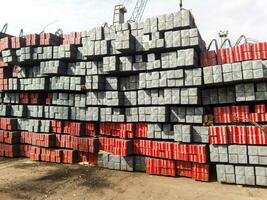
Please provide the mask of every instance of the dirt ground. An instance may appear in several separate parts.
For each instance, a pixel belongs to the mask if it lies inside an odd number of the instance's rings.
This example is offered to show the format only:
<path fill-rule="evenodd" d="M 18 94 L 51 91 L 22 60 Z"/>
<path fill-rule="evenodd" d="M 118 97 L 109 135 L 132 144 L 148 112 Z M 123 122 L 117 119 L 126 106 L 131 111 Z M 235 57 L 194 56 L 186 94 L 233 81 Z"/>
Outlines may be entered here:
<path fill-rule="evenodd" d="M 142 173 L 132 173 L 101 169 L 94 167 L 75 165 L 68 165 L 45 163 L 31 161 L 27 159 L 8 159 L 0 158 L 0 200 L 26 199 L 43 200 L 41 199 L 56 200 L 159 200 L 227 200 L 267 200 L 267 188 L 260 188 L 242 187 L 234 185 L 223 185 L 216 182 L 208 183 L 196 182 L 190 179 L 182 178 L 173 178 L 156 176 L 152 176 Z"/>

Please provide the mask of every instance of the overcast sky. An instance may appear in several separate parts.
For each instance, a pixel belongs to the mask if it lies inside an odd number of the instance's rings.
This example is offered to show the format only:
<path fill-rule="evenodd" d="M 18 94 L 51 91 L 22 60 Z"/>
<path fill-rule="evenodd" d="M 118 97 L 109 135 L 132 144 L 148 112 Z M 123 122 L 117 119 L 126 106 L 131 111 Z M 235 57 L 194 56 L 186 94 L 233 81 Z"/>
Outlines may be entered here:
<path fill-rule="evenodd" d="M 65 32 L 86 30 L 95 26 L 101 25 L 105 22 L 112 23 L 113 17 L 113 6 L 121 1 L 119 0 L 6 0 L 2 0 L 0 4 L 1 5 L 0 20 L 0 26 L 7 22 L 9 23 L 8 33 L 18 35 L 22 27 L 25 33 L 38 33 L 42 31 L 44 26 L 56 20 L 59 20 L 53 25 L 47 27 L 46 31 L 55 32 L 58 28 L 62 28 Z M 267 0 L 184 0 L 184 8 L 192 10 L 195 17 L 196 22 L 205 41 L 208 42 L 217 36 L 220 30 L 228 30 L 230 34 L 229 36 L 234 42 L 242 34 L 259 41 L 267 41 L 267 26 L 266 22 L 267 10 Z M 175 12 L 179 9 L 179 0 L 150 0 L 144 14 L 144 18 Z M 136 0 L 130 0 L 131 3 L 128 6 L 129 16 L 132 11 Z"/>

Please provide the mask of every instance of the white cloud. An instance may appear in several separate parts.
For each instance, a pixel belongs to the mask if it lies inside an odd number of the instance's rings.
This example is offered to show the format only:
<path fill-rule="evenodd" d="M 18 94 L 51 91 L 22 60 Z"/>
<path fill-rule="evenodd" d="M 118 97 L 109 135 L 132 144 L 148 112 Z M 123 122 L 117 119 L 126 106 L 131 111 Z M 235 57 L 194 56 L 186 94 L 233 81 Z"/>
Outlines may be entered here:
<path fill-rule="evenodd" d="M 7 22 L 9 23 L 9 27 L 8 32 L 15 35 L 19 34 L 20 28 L 24 28 L 25 33 L 40 33 L 45 25 L 56 20 L 60 20 L 56 24 L 49 26 L 46 30 L 54 33 L 58 28 L 63 28 L 64 32 L 81 31 L 96 26 L 100 26 L 105 22 L 112 23 L 113 15 L 113 6 L 121 0 L 43 0 L 9 0 L 0 2 L 1 7 L 0 18 L 0 26 Z M 233 41 L 243 34 L 261 41 L 267 41 L 267 27 L 265 23 L 267 12 L 266 8 L 267 4 L 266 0 L 223 0 L 208 0 L 202 1 L 192 0 L 188 0 L 183 2 L 186 9 L 191 9 L 196 19 L 197 24 L 203 37 L 206 41 L 210 41 L 212 38 L 216 38 L 219 30 L 229 30 L 230 37 Z M 150 17 L 177 11 L 179 8 L 179 0 L 150 0 L 145 11 L 144 17 Z M 128 7 L 129 12 L 126 16 L 129 18 L 136 1 L 130 0 L 131 4 Z"/>

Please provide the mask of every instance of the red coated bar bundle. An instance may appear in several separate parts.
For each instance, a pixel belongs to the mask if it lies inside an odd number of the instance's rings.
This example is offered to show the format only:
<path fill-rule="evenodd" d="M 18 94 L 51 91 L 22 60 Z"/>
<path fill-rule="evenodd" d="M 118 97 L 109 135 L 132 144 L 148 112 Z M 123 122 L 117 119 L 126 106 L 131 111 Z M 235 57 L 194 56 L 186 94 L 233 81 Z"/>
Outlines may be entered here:
<path fill-rule="evenodd" d="M 266 105 L 264 104 L 259 104 L 255 105 L 255 113 L 261 114 L 265 114 L 266 112 Z"/>
<path fill-rule="evenodd" d="M 99 150 L 100 150 L 104 151 L 109 152 L 115 155 L 126 156 L 131 155 L 133 151 L 132 144 L 132 140 L 128 140 L 113 138 L 100 137 L 99 140 Z"/>
<path fill-rule="evenodd" d="M 137 124 L 136 125 L 135 138 L 147 138 L 147 134 L 148 126 L 146 123 L 139 123 Z"/>
<path fill-rule="evenodd" d="M 47 93 L 47 95 L 45 101 L 46 106 L 47 105 L 51 105 L 52 104 L 53 94 L 51 93 Z"/>
<path fill-rule="evenodd" d="M 25 144 L 30 144 L 35 146 L 48 147 L 55 147 L 56 143 L 56 136 L 53 134 L 36 133 L 23 131 L 21 133 L 20 143 Z"/>
<path fill-rule="evenodd" d="M 40 104 L 44 104 L 45 100 L 44 94 L 36 93 L 29 93 L 23 92 L 25 93 L 20 93 L 19 96 L 20 100 L 20 104 L 25 104 L 23 105 L 31 104 L 35 105 Z"/>
<path fill-rule="evenodd" d="M 26 39 L 22 37 L 11 37 L 11 48 L 14 49 L 18 49 L 26 46 Z"/>
<path fill-rule="evenodd" d="M 210 144 L 229 144 L 229 140 L 228 136 L 227 127 L 225 126 L 210 126 L 209 129 Z"/>
<path fill-rule="evenodd" d="M 6 49 L 18 49 L 26 46 L 26 39 L 22 37 L 6 37 L 1 39 L 0 40 L 0 51 L 2 51 Z"/>
<path fill-rule="evenodd" d="M 222 64 L 233 63 L 234 61 L 233 57 L 234 59 L 232 48 L 221 48 L 223 49 L 219 49 L 217 52 L 217 62 L 218 64 Z"/>
<path fill-rule="evenodd" d="M 175 177 L 176 175 L 176 166 L 175 161 L 171 160 L 167 160 L 152 158 L 146 158 L 146 173 L 153 175 L 157 175 L 170 176 Z"/>
<path fill-rule="evenodd" d="M 43 46 L 57 46 L 61 44 L 62 38 L 54 34 L 50 33 L 41 33 L 40 36 L 40 45 Z"/>
<path fill-rule="evenodd" d="M 215 123 L 230 123 L 232 122 L 231 107 L 229 106 L 225 106 L 227 107 L 217 107 L 213 108 L 214 120 Z"/>
<path fill-rule="evenodd" d="M 133 143 L 133 148 L 134 154 L 155 157 L 163 158 L 168 159 L 173 159 L 174 146 L 173 146 L 174 144 L 170 142 L 163 142 L 144 140 L 134 140 Z"/>
<path fill-rule="evenodd" d="M 5 157 L 18 157 L 20 156 L 19 147 L 20 146 L 16 145 L 4 144 L 0 143 L 0 156 Z"/>
<path fill-rule="evenodd" d="M 174 143 L 173 158 L 174 160 L 187 161 L 198 163 L 206 163 L 208 162 L 207 151 L 207 147 L 206 145 L 180 144 Z"/>
<path fill-rule="evenodd" d="M 243 45 L 235 46 L 232 48 L 233 57 L 233 61 L 236 62 L 241 62 L 243 61 L 255 59 L 252 49 L 252 45 L 250 44 L 241 44 Z"/>
<path fill-rule="evenodd" d="M 211 144 L 243 144 L 258 145 L 262 145 L 267 144 L 267 126 L 238 126 L 232 125 L 230 126 L 215 126 L 209 127 L 210 143 Z"/>
<path fill-rule="evenodd" d="M 19 146 L 20 152 L 20 156 L 23 157 L 30 158 L 30 155 L 32 146 L 30 145 L 20 144 Z"/>
<path fill-rule="evenodd" d="M 247 144 L 247 131 L 246 126 L 227 126 L 227 133 L 229 137 L 229 143 L 234 144 Z"/>
<path fill-rule="evenodd" d="M 77 162 L 78 160 L 78 152 L 73 150 L 62 150 L 62 163 L 69 164 L 73 164 Z"/>
<path fill-rule="evenodd" d="M 0 79 L 0 91 L 7 91 L 8 89 L 8 79 Z"/>
<path fill-rule="evenodd" d="M 0 118 L 0 129 L 3 130 L 8 130 L 12 131 L 17 129 L 17 120 L 12 118 Z"/>
<path fill-rule="evenodd" d="M 63 153 L 62 150 L 55 149 L 51 149 L 41 148 L 40 160 L 43 161 L 47 162 L 60 163 L 62 162 Z"/>
<path fill-rule="evenodd" d="M 204 67 L 230 63 L 246 61 L 251 60 L 258 60 L 256 59 L 266 60 L 267 58 L 267 43 L 265 42 L 263 43 L 256 43 L 254 44 L 248 43 L 228 48 L 219 49 L 218 51 L 213 51 L 203 52 L 200 56 L 201 66 Z"/>
<path fill-rule="evenodd" d="M 104 135 L 116 137 L 123 138 L 134 138 L 134 128 L 135 128 L 133 124 L 129 123 L 100 123 L 100 135 Z"/>
<path fill-rule="evenodd" d="M 247 122 L 247 121 L 249 117 L 249 106 L 245 105 L 241 106 L 231 106 L 231 114 L 233 118 L 233 121 L 236 122 Z"/>
<path fill-rule="evenodd" d="M 81 136 L 85 135 L 83 134 L 84 132 L 84 128 L 82 126 L 84 125 L 81 123 L 72 122 L 68 121 L 65 121 L 62 123 L 63 127 L 63 133 L 68 134 L 75 136 Z"/>
<path fill-rule="evenodd" d="M 0 41 L 0 52 L 6 49 L 11 48 L 11 41 L 10 37 L 3 37 L 5 38 L 1 38 Z"/>
<path fill-rule="evenodd" d="M 77 162 L 78 156 L 78 152 L 73 150 L 59 149 L 45 148 L 37 147 L 29 145 L 21 144 L 20 146 L 19 144 L 20 156 L 32 159 L 33 160 L 58 163 L 72 164 Z"/>
<path fill-rule="evenodd" d="M 210 179 L 210 172 L 209 165 L 207 164 L 202 164 L 189 162 L 181 161 L 177 161 L 176 164 L 177 172 L 177 176 L 184 177 L 192 178 L 197 181 L 203 181 L 208 182 Z"/>
<path fill-rule="evenodd" d="M 192 176 L 192 162 L 180 161 L 178 161 L 176 162 L 177 176 L 184 177 L 192 178 L 193 174 Z"/>
<path fill-rule="evenodd" d="M 208 51 L 206 52 L 202 52 L 200 55 L 200 61 L 201 67 L 212 66 L 217 65 L 218 61 L 217 63 L 217 56 L 216 51 Z"/>
<path fill-rule="evenodd" d="M 97 132 L 96 134 L 96 127 L 94 123 L 85 123 L 85 128 L 84 126 L 85 130 L 85 136 L 93 137 L 96 136 Z"/>
<path fill-rule="evenodd" d="M 257 126 L 248 126 L 246 127 L 247 139 L 247 144 L 256 145 L 266 145 L 267 143 L 267 126 L 261 126 L 263 127 Z"/>
<path fill-rule="evenodd" d="M 77 162 L 77 151 L 69 150 L 56 149 L 46 148 L 41 148 L 40 160 L 43 161 L 48 162 L 59 163 L 72 164 Z"/>
<path fill-rule="evenodd" d="M 41 158 L 41 147 L 31 146 L 30 151 L 30 157 L 28 157 L 32 160 L 34 160 L 39 161 Z"/>
<path fill-rule="evenodd" d="M 92 136 L 90 137 L 96 136 L 96 132 L 95 125 L 92 123 L 85 123 L 66 121 L 52 120 L 51 123 L 52 130 L 50 130 L 54 133 L 63 134 L 69 134 L 75 136 L 81 137 L 82 136 Z"/>
<path fill-rule="evenodd" d="M 64 122 L 57 120 L 51 120 L 50 123 L 51 128 L 51 132 L 54 133 L 62 134 L 63 132 L 63 127 L 62 123 Z"/>
<path fill-rule="evenodd" d="M 249 44 L 251 45 L 252 55 L 253 59 L 260 59 L 264 60 L 267 59 L 267 43 L 265 42 L 261 43 Z"/>
<path fill-rule="evenodd" d="M 250 113 L 249 116 L 249 121 L 254 122 L 267 122 L 267 120 L 266 105 L 264 104 L 258 104 L 260 105 L 255 105 L 255 113 Z"/>
<path fill-rule="evenodd" d="M 70 44 L 77 45 L 81 45 L 81 32 L 73 32 L 69 34 L 65 34 L 63 38 L 63 44 L 65 45 Z"/>
<path fill-rule="evenodd" d="M 81 162 L 88 162 L 89 164 L 96 165 L 97 163 L 98 153 L 92 153 L 82 152 L 78 152 L 78 161 Z"/>
<path fill-rule="evenodd" d="M 1 68 L 6 67 L 10 66 L 8 64 L 4 62 L 2 57 L 0 57 L 0 66 Z M 1 43 L 1 39 L 0 41 Z"/>
<path fill-rule="evenodd" d="M 40 45 L 40 35 L 36 34 L 30 34 L 25 36 L 26 40 L 26 46 L 36 46 Z"/>
<path fill-rule="evenodd" d="M 72 146 L 73 150 L 77 150 L 83 152 L 94 153 L 98 152 L 99 146 L 98 139 L 96 138 L 91 138 L 83 137 L 85 138 L 77 137 L 72 137 Z"/>
<path fill-rule="evenodd" d="M 12 144 L 16 144 L 20 142 L 20 132 L 16 131 L 10 131 L 0 130 L 0 143 Z"/>
<path fill-rule="evenodd" d="M 247 122 L 249 118 L 249 106 L 245 105 L 243 106 L 235 106 L 217 107 L 213 108 L 214 118 L 214 122 L 217 123 L 224 123 L 243 122 Z"/>
<path fill-rule="evenodd" d="M 56 147 L 64 148 L 68 148 L 71 149 L 72 147 L 72 137 L 73 136 L 69 135 L 56 134 Z"/>
<path fill-rule="evenodd" d="M 192 170 L 192 178 L 197 181 L 201 181 L 208 182 L 210 179 L 210 168 L 208 164 L 203 164 L 193 163 Z"/>

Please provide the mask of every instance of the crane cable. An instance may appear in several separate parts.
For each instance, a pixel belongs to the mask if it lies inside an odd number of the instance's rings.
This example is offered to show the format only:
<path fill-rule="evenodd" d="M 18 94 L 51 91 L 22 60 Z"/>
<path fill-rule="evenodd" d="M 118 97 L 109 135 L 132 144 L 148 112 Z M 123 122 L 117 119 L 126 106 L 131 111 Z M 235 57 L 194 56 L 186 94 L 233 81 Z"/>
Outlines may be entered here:
<path fill-rule="evenodd" d="M 129 3 L 129 0 L 119 0 L 119 4 L 126 5 Z"/>

